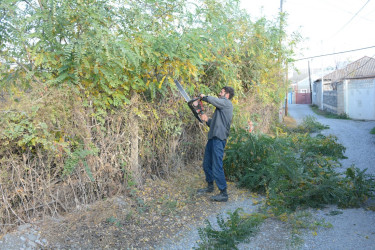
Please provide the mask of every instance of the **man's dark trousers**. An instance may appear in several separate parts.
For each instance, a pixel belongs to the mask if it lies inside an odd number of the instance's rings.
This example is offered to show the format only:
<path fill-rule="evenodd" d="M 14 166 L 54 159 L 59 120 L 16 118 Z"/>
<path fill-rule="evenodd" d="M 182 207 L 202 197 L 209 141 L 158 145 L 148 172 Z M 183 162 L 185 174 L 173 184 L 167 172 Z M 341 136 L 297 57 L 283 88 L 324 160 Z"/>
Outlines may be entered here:
<path fill-rule="evenodd" d="M 207 182 L 212 184 L 214 180 L 219 189 L 220 190 L 224 190 L 227 186 L 224 173 L 223 166 L 223 161 L 224 149 L 226 144 L 226 140 L 221 140 L 215 137 L 208 140 L 206 145 L 204 158 L 203 162 L 203 166 Z"/>

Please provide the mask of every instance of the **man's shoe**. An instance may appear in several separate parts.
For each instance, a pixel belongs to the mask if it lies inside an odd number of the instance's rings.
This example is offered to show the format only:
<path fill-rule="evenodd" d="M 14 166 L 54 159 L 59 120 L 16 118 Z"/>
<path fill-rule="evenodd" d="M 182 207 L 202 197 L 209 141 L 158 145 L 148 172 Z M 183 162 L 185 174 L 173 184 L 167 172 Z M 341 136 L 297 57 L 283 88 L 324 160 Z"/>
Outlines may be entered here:
<path fill-rule="evenodd" d="M 214 191 L 214 187 L 213 183 L 208 183 L 208 186 L 205 188 L 199 189 L 197 190 L 197 194 L 199 194 L 212 193 Z"/>
<path fill-rule="evenodd" d="M 228 201 L 228 196 L 227 191 L 225 188 L 224 190 L 220 190 L 220 194 L 213 196 L 210 198 L 212 201 L 220 202 L 224 202 Z"/>

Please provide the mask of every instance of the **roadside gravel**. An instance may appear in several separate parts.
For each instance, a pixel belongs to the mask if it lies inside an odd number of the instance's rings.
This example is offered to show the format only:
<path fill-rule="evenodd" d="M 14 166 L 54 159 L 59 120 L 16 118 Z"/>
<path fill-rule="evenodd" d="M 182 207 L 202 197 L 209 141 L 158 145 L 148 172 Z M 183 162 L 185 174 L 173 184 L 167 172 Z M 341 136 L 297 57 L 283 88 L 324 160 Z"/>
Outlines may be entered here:
<path fill-rule="evenodd" d="M 191 225 L 185 230 L 179 233 L 173 237 L 161 243 L 154 248 L 157 249 L 170 249 L 181 250 L 192 249 L 198 247 L 198 243 L 197 242 L 200 238 L 198 232 L 198 228 L 206 226 L 205 225 L 204 221 Z M 249 197 L 242 196 L 235 199 L 232 199 L 225 203 L 221 209 L 215 213 L 207 217 L 206 220 L 208 220 L 214 228 L 219 228 L 217 222 L 217 216 L 219 215 L 224 218 L 228 217 L 227 212 L 234 212 L 238 208 L 242 208 L 244 213 L 253 213 L 257 211 L 258 206 L 253 204 L 253 200 Z M 261 198 L 257 198 L 258 201 Z"/>
<path fill-rule="evenodd" d="M 48 242 L 46 238 L 41 237 L 41 232 L 37 227 L 27 223 L 19 226 L 15 231 L 7 234 L 0 238 L 0 249 L 2 250 L 23 249 L 27 250 L 32 249 L 43 249 L 48 246 Z"/>

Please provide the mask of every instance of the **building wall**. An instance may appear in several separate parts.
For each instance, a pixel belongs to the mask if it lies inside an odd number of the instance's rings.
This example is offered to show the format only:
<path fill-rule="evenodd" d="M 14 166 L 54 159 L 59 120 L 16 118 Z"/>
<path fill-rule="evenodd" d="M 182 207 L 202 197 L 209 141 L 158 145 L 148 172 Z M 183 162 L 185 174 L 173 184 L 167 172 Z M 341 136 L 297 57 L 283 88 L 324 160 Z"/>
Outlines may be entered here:
<path fill-rule="evenodd" d="M 321 107 L 321 82 L 314 82 L 313 87 L 312 100 L 312 104 L 317 105 L 319 107 Z"/>
<path fill-rule="evenodd" d="M 350 118 L 357 119 L 371 120 L 375 120 L 375 79 L 373 78 L 371 79 L 364 79 L 352 80 L 348 81 L 347 88 L 348 93 L 347 94 L 345 102 L 347 102 L 346 106 L 347 110 L 347 113 Z"/>
<path fill-rule="evenodd" d="M 370 79 L 362 79 L 346 80 L 337 83 L 336 88 L 331 88 L 330 85 L 325 84 L 324 88 L 323 105 L 323 110 L 337 114 L 346 114 L 352 119 L 375 120 L 375 78 Z M 313 84 L 312 103 L 321 108 L 322 99 L 321 92 L 321 82 L 318 81 Z"/>
<path fill-rule="evenodd" d="M 312 88 L 312 103 L 313 105 L 317 105 L 317 104 L 316 95 L 317 97 L 316 88 L 316 83 L 313 83 Z"/>
<path fill-rule="evenodd" d="M 333 90 L 329 91 L 324 91 L 323 101 L 324 103 L 324 107 L 323 109 L 331 113 L 337 114 L 337 92 L 336 90 Z"/>
<path fill-rule="evenodd" d="M 345 90 L 344 82 L 340 82 L 338 83 L 337 84 L 337 114 L 347 114 L 345 104 Z"/>

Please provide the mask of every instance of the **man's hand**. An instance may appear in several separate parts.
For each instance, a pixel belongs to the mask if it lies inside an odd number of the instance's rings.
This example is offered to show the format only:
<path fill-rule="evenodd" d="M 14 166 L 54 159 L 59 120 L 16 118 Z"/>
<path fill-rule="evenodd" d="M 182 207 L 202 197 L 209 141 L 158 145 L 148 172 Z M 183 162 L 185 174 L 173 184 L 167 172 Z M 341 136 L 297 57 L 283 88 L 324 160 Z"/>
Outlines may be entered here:
<path fill-rule="evenodd" d="M 200 116 L 202 121 L 207 122 L 208 120 L 208 118 L 206 114 L 203 114 Z"/>
<path fill-rule="evenodd" d="M 201 99 L 206 96 L 204 94 L 200 94 L 199 96 Z"/>

